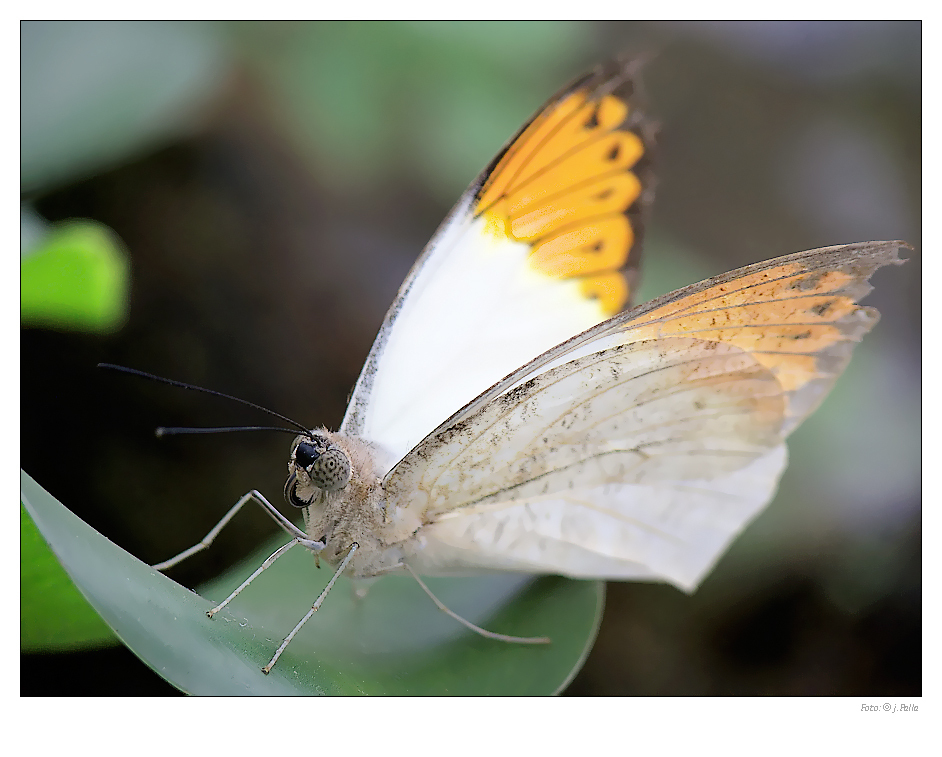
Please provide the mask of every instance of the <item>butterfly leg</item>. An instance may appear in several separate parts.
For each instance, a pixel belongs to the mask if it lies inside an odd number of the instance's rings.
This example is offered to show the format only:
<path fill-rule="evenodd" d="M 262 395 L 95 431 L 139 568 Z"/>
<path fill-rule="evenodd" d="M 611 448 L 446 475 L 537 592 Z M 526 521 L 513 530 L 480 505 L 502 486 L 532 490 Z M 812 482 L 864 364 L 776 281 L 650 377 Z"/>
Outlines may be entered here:
<path fill-rule="evenodd" d="M 322 592 L 314 603 L 311 609 L 297 624 L 280 645 L 267 665 L 260 669 L 267 675 L 287 646 L 297 633 L 319 608 L 337 579 L 345 569 L 359 545 L 354 541 L 349 551 Z M 286 551 L 297 542 L 293 541 L 278 551 Z M 273 560 L 280 556 L 277 552 L 269 559 Z"/>
<path fill-rule="evenodd" d="M 222 609 L 255 579 L 259 575 L 276 561 L 280 557 L 297 544 L 302 544 L 316 553 L 324 548 L 325 544 L 321 542 L 316 542 L 306 538 L 296 537 L 289 542 L 278 549 L 270 556 L 236 589 L 220 604 L 207 611 L 207 616 L 211 618 Z"/>
<path fill-rule="evenodd" d="M 403 564 L 420 586 L 436 605 L 442 611 L 471 630 L 483 637 L 511 643 L 532 644 L 547 644 L 552 641 L 547 637 L 521 637 L 501 634 L 489 631 L 474 624 L 458 615 L 443 604 L 431 591 L 409 565 Z"/>
<path fill-rule="evenodd" d="M 304 532 L 296 526 L 281 513 L 257 490 L 252 490 L 240 499 L 199 543 L 172 558 L 152 566 L 155 570 L 164 571 L 193 555 L 209 547 L 225 525 L 233 518 L 246 503 L 254 501 L 258 504 L 290 535 L 296 538 L 302 543 L 309 540 Z"/>

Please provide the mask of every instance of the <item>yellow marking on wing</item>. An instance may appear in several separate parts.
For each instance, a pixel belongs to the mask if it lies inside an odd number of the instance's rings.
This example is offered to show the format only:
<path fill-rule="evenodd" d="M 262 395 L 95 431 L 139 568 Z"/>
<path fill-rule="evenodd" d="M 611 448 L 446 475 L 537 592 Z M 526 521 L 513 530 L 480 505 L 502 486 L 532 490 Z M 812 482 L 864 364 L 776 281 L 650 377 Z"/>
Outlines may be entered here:
<path fill-rule="evenodd" d="M 597 102 L 587 103 L 565 123 L 561 125 L 551 137 L 532 154 L 531 158 L 511 186 L 518 187 L 534 179 L 546 170 L 562 161 L 580 153 L 580 149 L 604 134 L 611 132 L 612 137 L 619 133 L 614 131 L 625 121 L 628 114 L 628 105 L 610 94 Z M 609 144 L 609 150 L 615 145 Z"/>
<path fill-rule="evenodd" d="M 555 278 L 568 278 L 594 273 L 617 270 L 626 262 L 633 237 L 629 223 L 623 215 L 611 215 L 590 222 L 559 234 L 535 246 L 530 257 L 530 263 L 534 268 Z"/>
<path fill-rule="evenodd" d="M 505 219 L 499 216 L 489 214 L 484 217 L 485 225 L 483 230 L 484 234 L 497 238 L 499 240 L 504 240 L 510 238 L 510 235 L 507 222 Z"/>
<path fill-rule="evenodd" d="M 613 132 L 584 146 L 559 160 L 539 173 L 516 185 L 492 210 L 516 219 L 525 214 L 534 206 L 571 204 L 579 199 L 579 195 L 573 195 L 572 190 L 592 181 L 611 175 L 617 175 L 624 172 L 636 163 L 643 153 L 643 146 L 639 137 L 631 132 Z M 626 193 L 627 204 L 616 209 L 623 212 L 637 196 L 637 191 L 633 197 Z M 603 186 L 599 191 L 607 195 Z"/>
<path fill-rule="evenodd" d="M 490 175 L 478 200 L 476 212 L 481 212 L 506 194 L 508 187 L 516 180 L 519 173 L 533 157 L 533 153 L 537 151 L 554 132 L 563 123 L 585 102 L 585 92 L 576 92 L 541 112 L 508 149 L 498 165 Z"/>
<path fill-rule="evenodd" d="M 580 291 L 586 298 L 594 298 L 598 300 L 604 312 L 611 313 L 617 312 L 629 296 L 629 288 L 624 276 L 618 272 L 609 272 L 591 276 L 580 277 Z"/>
<path fill-rule="evenodd" d="M 560 190 L 558 194 L 547 197 L 540 197 L 530 194 L 524 203 L 522 193 L 511 196 L 507 202 L 513 212 L 507 214 L 510 219 L 510 232 L 515 238 L 532 240 L 551 233 L 562 226 L 577 223 L 596 216 L 624 217 L 613 215 L 622 213 L 629 208 L 640 195 L 642 190 L 640 179 L 630 172 L 622 172 L 604 176 L 587 185 Z"/>
<path fill-rule="evenodd" d="M 647 151 L 641 136 L 627 128 L 630 104 L 617 94 L 597 92 L 605 80 L 597 79 L 547 105 L 506 151 L 482 186 L 475 207 L 475 215 L 484 216 L 486 232 L 532 245 L 530 264 L 537 270 L 555 279 L 593 277 L 580 283 L 579 291 L 587 298 L 599 297 L 599 305 L 607 316 L 622 310 L 631 294 L 627 278 L 617 271 L 628 263 L 637 234 L 626 214 L 643 193 L 642 180 L 632 170 Z M 614 283 L 614 276 L 620 277 L 621 285 Z"/>

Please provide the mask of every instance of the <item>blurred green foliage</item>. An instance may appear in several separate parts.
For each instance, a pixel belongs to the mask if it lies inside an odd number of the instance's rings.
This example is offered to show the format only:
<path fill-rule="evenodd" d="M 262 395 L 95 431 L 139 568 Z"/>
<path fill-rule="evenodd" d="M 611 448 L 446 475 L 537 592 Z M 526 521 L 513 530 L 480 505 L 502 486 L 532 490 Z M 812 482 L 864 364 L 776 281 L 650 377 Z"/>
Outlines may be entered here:
<path fill-rule="evenodd" d="M 72 222 L 50 230 L 40 229 L 36 220 L 27 215 L 24 219 L 24 243 L 30 247 L 21 260 L 21 325 L 59 330 L 105 333 L 118 329 L 127 318 L 129 286 L 129 264 L 125 253 L 114 234 L 102 225 L 85 221 Z M 85 600 L 56 559 L 25 510 L 21 509 L 21 607 L 21 648 L 26 651 L 59 651 L 108 645 L 117 642 L 112 632 Z"/>
<path fill-rule="evenodd" d="M 87 332 L 108 333 L 121 327 L 127 318 L 130 281 L 129 261 L 116 236 L 106 227 L 90 221 L 77 221 L 57 227 L 21 259 L 21 325 Z"/>
<path fill-rule="evenodd" d="M 337 190 L 352 191 L 366 183 L 387 181 L 399 171 L 419 172 L 434 189 L 455 198 L 529 115 L 571 76 L 573 59 L 591 58 L 591 26 L 580 23 L 542 22 L 333 22 L 305 24 L 239 24 L 231 27 L 253 69 L 262 77 L 300 154 L 307 156 L 318 172 L 330 174 Z"/>
<path fill-rule="evenodd" d="M 93 174 L 197 125 L 198 107 L 219 88 L 227 66 L 214 26 L 202 23 L 29 21 L 22 24 L 21 94 L 21 185 L 27 192 Z"/>

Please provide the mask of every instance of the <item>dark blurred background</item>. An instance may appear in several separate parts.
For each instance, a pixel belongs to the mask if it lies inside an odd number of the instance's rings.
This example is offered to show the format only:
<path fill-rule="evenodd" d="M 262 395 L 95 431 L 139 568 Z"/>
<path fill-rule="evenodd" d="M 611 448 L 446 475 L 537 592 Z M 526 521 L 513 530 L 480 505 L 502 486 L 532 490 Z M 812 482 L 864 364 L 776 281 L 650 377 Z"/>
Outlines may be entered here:
<path fill-rule="evenodd" d="M 921 277 L 921 25 L 915 22 L 559 23 L 35 23 L 22 25 L 22 196 L 31 227 L 82 217 L 110 226 L 126 248 L 132 272 L 129 316 L 123 328 L 104 337 L 26 326 L 21 337 L 21 467 L 97 530 L 146 562 L 159 561 L 198 541 L 241 494 L 257 487 L 277 501 L 283 484 L 288 438 L 262 434 L 154 439 L 154 426 L 265 423 L 257 413 L 219 400 L 95 370 L 97 361 L 120 363 L 238 395 L 312 425 L 335 427 L 382 317 L 414 259 L 466 185 L 545 98 L 600 60 L 623 51 L 653 54 L 643 78 L 651 115 L 660 122 L 657 197 L 646 240 L 642 299 L 748 263 L 817 246 L 875 239 L 905 239 L 915 246 L 907 266 L 879 272 L 868 300 L 883 316 L 826 403 L 790 440 L 791 462 L 776 500 L 744 533 L 693 597 L 662 585 L 611 584 L 598 643 L 568 692 L 577 695 L 921 695 L 920 287 Z M 20 675 L 23 694 L 154 694 L 174 691 L 121 646 L 92 652 L 23 655 Z M 252 510 L 239 516 L 210 550 L 173 574 L 189 587 L 214 576 L 274 532 L 265 514 Z"/>

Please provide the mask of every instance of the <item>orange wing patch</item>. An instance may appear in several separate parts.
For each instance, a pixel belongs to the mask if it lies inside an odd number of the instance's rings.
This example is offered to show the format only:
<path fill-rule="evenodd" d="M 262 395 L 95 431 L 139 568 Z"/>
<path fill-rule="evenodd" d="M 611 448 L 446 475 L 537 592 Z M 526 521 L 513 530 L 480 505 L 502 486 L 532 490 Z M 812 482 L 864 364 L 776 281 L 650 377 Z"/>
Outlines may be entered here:
<path fill-rule="evenodd" d="M 537 270 L 556 279 L 579 279 L 582 295 L 599 299 L 608 316 L 620 311 L 628 303 L 637 269 L 642 212 L 650 201 L 651 190 L 646 168 L 652 130 L 635 104 L 634 65 L 616 62 L 600 68 L 550 101 L 507 147 L 487 173 L 475 201 L 475 216 L 484 216 L 489 232 L 531 245 L 530 264 Z"/>
<path fill-rule="evenodd" d="M 849 361 L 853 344 L 874 326 L 879 316 L 875 309 L 856 304 L 871 289 L 868 279 L 877 268 L 890 263 L 899 264 L 898 247 L 909 247 L 903 242 L 858 244 L 823 249 L 787 256 L 751 266 L 709 280 L 655 300 L 622 326 L 632 341 L 678 336 L 687 336 L 734 345 L 753 356 L 757 362 L 770 369 L 784 391 L 791 393 L 789 416 L 799 418 L 811 412 Z"/>

